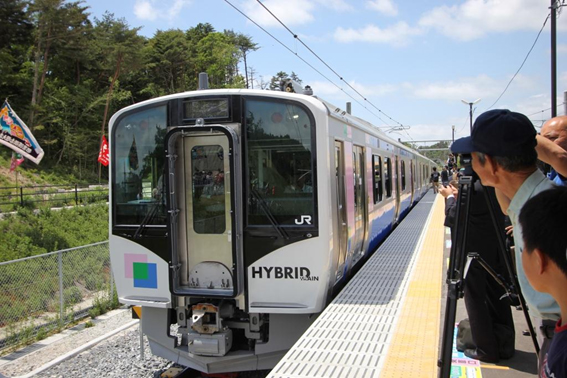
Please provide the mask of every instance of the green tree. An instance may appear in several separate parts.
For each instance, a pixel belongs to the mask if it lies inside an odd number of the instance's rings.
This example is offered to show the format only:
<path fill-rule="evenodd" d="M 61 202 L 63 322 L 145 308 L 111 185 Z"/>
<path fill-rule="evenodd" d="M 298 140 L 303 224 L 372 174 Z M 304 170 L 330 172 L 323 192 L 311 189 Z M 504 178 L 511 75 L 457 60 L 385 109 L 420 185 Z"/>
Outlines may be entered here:
<path fill-rule="evenodd" d="M 298 83 L 298 84 L 302 84 L 302 80 L 292 71 L 291 75 L 289 75 L 285 72 L 283 71 L 279 71 L 281 72 L 276 73 L 276 75 L 272 77 L 270 81 L 269 88 L 271 90 L 276 90 L 280 88 L 280 83 L 284 80 L 291 79 Z"/>
<path fill-rule="evenodd" d="M 102 68 L 102 76 L 108 78 L 109 83 L 107 95 L 107 99 L 102 120 L 102 135 L 105 135 L 105 128 L 111 99 L 114 88 L 121 74 L 130 70 L 135 70 L 141 68 L 141 52 L 145 42 L 144 38 L 138 35 L 139 28 L 130 28 L 125 19 L 115 19 L 113 14 L 106 12 L 101 20 L 96 19 L 94 32 L 95 40 L 101 56 Z"/>
<path fill-rule="evenodd" d="M 29 75 L 25 74 L 27 67 L 27 51 L 33 39 L 33 25 L 26 10 L 28 5 L 27 1 L 17 0 L 0 0 L 0 37 L 0 79 L 0 92 L 7 98 L 9 98 L 12 105 L 26 110 L 29 105 L 28 94 L 31 89 L 30 86 Z"/>
<path fill-rule="evenodd" d="M 209 33 L 207 36 L 200 40 L 197 46 L 196 66 L 198 72 L 207 72 L 209 76 L 209 81 L 211 88 L 236 87 L 244 87 L 244 82 L 242 77 L 232 75 L 232 70 L 238 60 L 236 52 L 238 48 L 232 44 L 228 37 L 221 33 Z"/>
<path fill-rule="evenodd" d="M 81 38 L 84 30 L 89 24 L 88 16 L 85 12 L 87 7 L 81 6 L 81 2 L 75 2 L 67 3 L 63 0 L 35 0 L 30 6 L 30 11 L 36 23 L 34 55 L 34 63 L 33 67 L 34 71 L 31 101 L 31 107 L 29 117 L 29 127 L 35 129 L 34 119 L 36 114 L 39 110 L 46 82 L 48 72 L 54 72 L 48 68 L 53 50 L 63 51 L 69 46 L 73 46 L 75 38 Z"/>
<path fill-rule="evenodd" d="M 253 51 L 257 51 L 259 48 L 258 44 L 254 43 L 250 37 L 241 33 L 237 33 L 231 30 L 225 30 L 224 33 L 229 39 L 230 42 L 237 47 L 239 52 L 234 69 L 234 75 L 238 74 L 238 64 L 241 57 L 243 60 L 245 71 L 245 78 L 246 88 L 249 88 L 250 80 L 249 79 L 247 63 L 247 56 L 248 52 Z"/>
<path fill-rule="evenodd" d="M 149 93 L 154 97 L 188 90 L 188 75 L 191 71 L 191 62 L 192 58 L 189 43 L 183 31 L 178 30 L 159 31 L 148 42 L 144 50 L 144 55 L 145 67 L 149 77 L 148 86 L 143 90 Z"/>

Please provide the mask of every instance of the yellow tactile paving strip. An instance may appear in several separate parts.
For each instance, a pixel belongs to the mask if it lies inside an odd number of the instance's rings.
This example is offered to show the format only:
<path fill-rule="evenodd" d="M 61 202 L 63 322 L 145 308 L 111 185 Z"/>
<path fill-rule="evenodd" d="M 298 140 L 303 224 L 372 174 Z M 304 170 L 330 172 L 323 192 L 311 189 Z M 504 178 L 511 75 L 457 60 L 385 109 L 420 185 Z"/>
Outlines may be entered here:
<path fill-rule="evenodd" d="M 380 377 L 437 377 L 438 373 L 437 363 L 440 322 L 441 294 L 442 282 L 445 276 L 443 260 L 444 242 L 444 201 L 442 196 L 436 196 L 430 220 L 417 262 L 410 280 L 405 300 Z"/>

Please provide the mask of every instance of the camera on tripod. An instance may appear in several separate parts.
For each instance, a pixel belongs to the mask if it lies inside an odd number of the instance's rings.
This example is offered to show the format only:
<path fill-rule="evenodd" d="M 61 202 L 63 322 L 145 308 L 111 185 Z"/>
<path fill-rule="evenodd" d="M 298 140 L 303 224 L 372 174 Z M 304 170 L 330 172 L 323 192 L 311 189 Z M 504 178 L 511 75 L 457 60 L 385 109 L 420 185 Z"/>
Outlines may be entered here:
<path fill-rule="evenodd" d="M 460 155 L 459 156 L 459 164 L 461 168 L 462 172 L 462 175 L 467 176 L 474 176 L 476 177 L 474 172 L 472 168 L 472 155 L 470 154 L 462 154 Z"/>

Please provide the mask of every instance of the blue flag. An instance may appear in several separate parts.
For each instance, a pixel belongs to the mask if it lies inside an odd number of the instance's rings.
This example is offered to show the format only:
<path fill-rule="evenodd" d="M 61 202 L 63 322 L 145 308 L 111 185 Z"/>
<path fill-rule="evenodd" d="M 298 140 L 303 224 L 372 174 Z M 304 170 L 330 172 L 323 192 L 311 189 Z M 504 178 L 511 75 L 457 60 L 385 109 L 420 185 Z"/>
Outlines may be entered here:
<path fill-rule="evenodd" d="M 17 153 L 37 164 L 40 162 L 44 155 L 44 152 L 37 142 L 27 126 L 11 108 L 6 100 L 0 110 L 0 124 L 1 128 L 0 135 L 0 143 L 10 148 Z"/>

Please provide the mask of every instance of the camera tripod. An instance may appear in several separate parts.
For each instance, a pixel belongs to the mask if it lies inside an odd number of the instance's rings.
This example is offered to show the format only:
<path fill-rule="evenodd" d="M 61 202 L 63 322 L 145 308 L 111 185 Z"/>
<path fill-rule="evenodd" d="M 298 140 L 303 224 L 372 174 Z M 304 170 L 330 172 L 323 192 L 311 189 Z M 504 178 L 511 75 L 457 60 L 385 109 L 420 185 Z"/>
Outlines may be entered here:
<path fill-rule="evenodd" d="M 512 301 L 519 302 L 524 314 L 536 352 L 539 353 L 539 347 L 533 327 L 522 295 L 519 289 L 518 281 L 512 264 L 511 257 L 506 250 L 503 232 L 498 225 L 495 209 L 499 208 L 494 198 L 490 197 L 486 189 L 483 192 L 493 226 L 496 231 L 498 242 L 498 249 L 503 261 L 508 275 L 507 279 L 499 274 L 476 253 L 472 252 L 467 254 L 465 246 L 469 229 L 470 210 L 474 186 L 477 179 L 472 173 L 472 169 L 469 165 L 465 170 L 465 174 L 459 180 L 459 188 L 456 207 L 455 223 L 453 229 L 449 265 L 446 282 L 448 286 L 441 348 L 438 362 L 440 378 L 449 378 L 451 369 L 453 338 L 456 315 L 457 299 L 464 297 L 464 280 L 471 262 L 476 259 L 480 264 L 497 283 L 504 288 L 505 292 L 504 296 L 508 296 Z"/>

